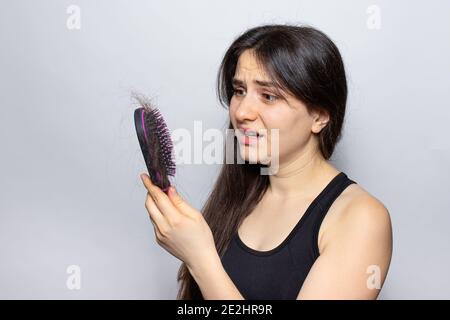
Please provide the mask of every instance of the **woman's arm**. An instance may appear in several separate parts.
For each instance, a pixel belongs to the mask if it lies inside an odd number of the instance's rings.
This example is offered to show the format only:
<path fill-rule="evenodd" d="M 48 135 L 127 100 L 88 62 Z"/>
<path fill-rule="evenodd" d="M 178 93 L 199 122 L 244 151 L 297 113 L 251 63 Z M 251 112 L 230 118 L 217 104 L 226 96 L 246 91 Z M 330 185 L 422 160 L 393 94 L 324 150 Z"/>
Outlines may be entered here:
<path fill-rule="evenodd" d="M 225 271 L 218 254 L 211 229 L 200 212 L 190 205 L 176 192 L 175 188 L 171 187 L 166 194 L 158 187 L 153 184 L 147 174 L 142 174 L 141 178 L 148 191 L 145 204 L 154 228 L 157 243 L 173 255 L 186 263 L 188 269 L 200 288 L 204 299 L 222 299 L 227 300 L 243 298 Z"/>
<path fill-rule="evenodd" d="M 205 300 L 243 300 L 244 298 L 238 290 L 226 272 L 218 255 L 213 257 L 212 257 L 210 262 L 204 262 L 193 267 L 188 266 L 188 269 L 198 285 Z"/>
<path fill-rule="evenodd" d="M 391 223 L 388 211 L 377 199 L 369 195 L 365 195 L 360 198 L 354 200 L 338 219 L 336 224 L 327 231 L 326 239 L 323 246 L 323 250 L 311 269 L 301 289 L 297 299 L 376 299 L 385 280 L 391 259 L 392 249 L 392 236 Z"/>

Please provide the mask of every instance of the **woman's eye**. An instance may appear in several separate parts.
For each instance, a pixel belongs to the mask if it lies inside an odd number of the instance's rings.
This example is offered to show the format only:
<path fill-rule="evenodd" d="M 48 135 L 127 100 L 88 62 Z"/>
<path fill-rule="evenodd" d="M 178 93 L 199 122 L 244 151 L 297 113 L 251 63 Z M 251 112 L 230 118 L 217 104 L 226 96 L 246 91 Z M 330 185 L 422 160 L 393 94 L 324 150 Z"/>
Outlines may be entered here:
<path fill-rule="evenodd" d="M 238 96 L 240 96 L 244 94 L 244 90 L 242 89 L 235 88 L 234 90 L 233 88 L 233 93 Z"/>
<path fill-rule="evenodd" d="M 262 95 L 266 101 L 267 100 L 269 102 L 275 102 L 273 101 L 277 100 L 277 96 L 271 95 L 272 94 L 263 93 Z"/>

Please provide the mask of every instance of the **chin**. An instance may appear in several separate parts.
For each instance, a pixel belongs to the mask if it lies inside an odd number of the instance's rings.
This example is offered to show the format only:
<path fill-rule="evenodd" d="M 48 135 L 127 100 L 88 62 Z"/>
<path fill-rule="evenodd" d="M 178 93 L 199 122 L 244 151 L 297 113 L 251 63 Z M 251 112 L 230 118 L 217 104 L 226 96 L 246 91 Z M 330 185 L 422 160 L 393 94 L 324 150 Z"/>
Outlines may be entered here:
<path fill-rule="evenodd" d="M 265 152 L 258 152 L 258 148 L 256 146 L 250 145 L 246 145 L 240 144 L 239 146 L 239 150 L 241 158 L 246 161 L 253 164 L 259 164 L 266 165 L 270 164 L 271 160 L 270 154 L 266 154 Z"/>

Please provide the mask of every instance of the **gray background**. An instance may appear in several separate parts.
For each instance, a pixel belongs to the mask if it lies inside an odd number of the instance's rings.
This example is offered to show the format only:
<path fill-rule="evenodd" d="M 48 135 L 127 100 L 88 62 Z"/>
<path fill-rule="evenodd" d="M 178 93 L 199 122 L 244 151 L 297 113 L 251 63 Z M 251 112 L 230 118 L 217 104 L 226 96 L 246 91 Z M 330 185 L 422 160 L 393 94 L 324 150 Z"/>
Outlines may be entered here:
<path fill-rule="evenodd" d="M 332 160 L 334 164 L 383 202 L 391 213 L 394 230 L 394 256 L 380 299 L 450 298 L 450 241 L 449 224 L 450 144 L 448 139 L 450 63 L 450 1 L 222 1 L 54 1 L 1 1 L 0 17 L 0 298 L 119 299 L 174 299 L 177 291 L 176 273 L 181 262 L 157 245 L 144 204 L 146 193 L 138 176 L 145 168 L 133 127 L 130 91 L 137 90 L 153 97 L 171 129 L 184 128 L 192 131 L 194 120 L 201 120 L 204 128 L 224 128 L 228 113 L 218 105 L 215 95 L 215 76 L 223 54 L 233 39 L 246 29 L 264 23 L 307 23 L 327 33 L 341 49 L 348 74 L 350 93 L 344 136 Z M 180 191 L 195 207 L 200 208 L 211 188 L 218 165 L 180 165 L 175 181 Z M 70 30 L 66 27 L 67 7 L 73 3 L 81 8 L 81 30 Z M 81 266 L 81 290 L 69 290 L 66 286 L 68 265 Z M 381 10 L 381 30 L 369 29 L 367 7 L 377 4 Z"/>

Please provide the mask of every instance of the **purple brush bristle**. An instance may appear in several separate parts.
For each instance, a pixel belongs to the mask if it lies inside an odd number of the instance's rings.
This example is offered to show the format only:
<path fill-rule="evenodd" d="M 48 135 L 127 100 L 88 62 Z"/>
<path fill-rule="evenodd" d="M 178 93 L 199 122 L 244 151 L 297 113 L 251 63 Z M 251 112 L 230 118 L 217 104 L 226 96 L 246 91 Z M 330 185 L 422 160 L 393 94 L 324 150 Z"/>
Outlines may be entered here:
<path fill-rule="evenodd" d="M 165 192 L 167 192 L 170 186 L 169 176 L 175 176 L 176 167 L 173 155 L 173 143 L 170 134 L 170 132 L 159 110 L 155 108 L 144 97 L 139 97 L 138 100 L 142 108 L 140 108 L 140 122 L 145 140 L 144 156 L 149 173 L 153 183 L 161 188 Z"/>

